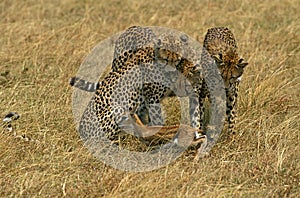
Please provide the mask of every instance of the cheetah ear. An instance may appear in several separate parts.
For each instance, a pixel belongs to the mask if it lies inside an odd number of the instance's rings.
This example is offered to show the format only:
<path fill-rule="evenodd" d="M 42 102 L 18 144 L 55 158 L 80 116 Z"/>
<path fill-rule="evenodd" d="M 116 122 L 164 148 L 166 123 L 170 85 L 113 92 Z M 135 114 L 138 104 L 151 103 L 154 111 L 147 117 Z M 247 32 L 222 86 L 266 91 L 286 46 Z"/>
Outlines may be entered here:
<path fill-rule="evenodd" d="M 245 60 L 241 58 L 240 60 L 239 58 L 239 64 L 238 62 L 237 66 L 243 68 L 247 66 L 249 64 L 246 62 L 242 62 Z"/>

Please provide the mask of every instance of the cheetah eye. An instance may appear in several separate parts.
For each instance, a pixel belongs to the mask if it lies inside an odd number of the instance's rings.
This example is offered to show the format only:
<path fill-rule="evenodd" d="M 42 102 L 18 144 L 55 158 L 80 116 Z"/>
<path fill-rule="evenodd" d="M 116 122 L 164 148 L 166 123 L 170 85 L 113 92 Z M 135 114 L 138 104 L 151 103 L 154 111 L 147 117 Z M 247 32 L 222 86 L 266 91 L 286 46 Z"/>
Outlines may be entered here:
<path fill-rule="evenodd" d="M 195 64 L 193 68 L 193 70 L 197 70 L 201 67 L 200 66 L 199 64 Z"/>
<path fill-rule="evenodd" d="M 221 61 L 223 57 L 222 53 L 219 53 L 219 58 Z"/>

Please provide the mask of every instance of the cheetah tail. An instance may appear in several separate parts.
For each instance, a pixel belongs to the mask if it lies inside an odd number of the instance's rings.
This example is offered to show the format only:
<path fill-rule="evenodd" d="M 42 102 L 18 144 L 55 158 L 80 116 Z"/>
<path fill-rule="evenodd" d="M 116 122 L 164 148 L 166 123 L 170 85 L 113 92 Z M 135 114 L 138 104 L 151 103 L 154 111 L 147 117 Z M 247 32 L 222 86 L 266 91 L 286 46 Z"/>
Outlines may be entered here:
<path fill-rule="evenodd" d="M 69 83 L 72 86 L 84 91 L 90 92 L 94 92 L 99 88 L 99 84 L 97 81 L 96 83 L 90 82 L 75 76 L 75 77 L 70 78 Z"/>

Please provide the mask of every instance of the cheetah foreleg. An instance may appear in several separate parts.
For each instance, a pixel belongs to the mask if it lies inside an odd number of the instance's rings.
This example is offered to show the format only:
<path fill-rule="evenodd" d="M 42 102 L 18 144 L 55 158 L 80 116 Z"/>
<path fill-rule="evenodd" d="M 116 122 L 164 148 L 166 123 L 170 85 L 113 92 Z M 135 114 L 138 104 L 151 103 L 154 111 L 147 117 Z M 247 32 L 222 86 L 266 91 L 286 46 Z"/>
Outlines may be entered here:
<path fill-rule="evenodd" d="M 199 129 L 202 131 L 203 131 L 204 109 L 204 98 L 198 97 L 191 97 L 190 100 L 190 110 L 191 124 L 193 128 Z M 203 134 L 201 134 L 197 131 L 195 131 L 194 135 L 195 140 L 203 138 Z"/>

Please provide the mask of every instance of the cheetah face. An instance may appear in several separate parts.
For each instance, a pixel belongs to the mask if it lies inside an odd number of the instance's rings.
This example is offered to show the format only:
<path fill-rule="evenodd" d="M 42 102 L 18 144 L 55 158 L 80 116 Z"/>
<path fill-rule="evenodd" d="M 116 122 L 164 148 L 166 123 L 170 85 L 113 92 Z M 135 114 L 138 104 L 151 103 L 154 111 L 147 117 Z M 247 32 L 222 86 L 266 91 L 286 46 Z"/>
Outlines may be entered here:
<path fill-rule="evenodd" d="M 182 55 L 174 52 L 167 49 L 158 49 L 158 59 L 163 65 L 167 65 L 171 67 L 166 67 L 166 70 L 176 70 L 176 68 L 179 64 L 182 58 Z M 170 69 L 173 68 L 175 69 Z"/>
<path fill-rule="evenodd" d="M 156 45 L 157 56 L 158 60 L 163 60 L 166 64 L 175 68 L 186 76 L 189 72 L 191 72 L 197 68 L 193 65 L 195 65 L 199 57 L 196 54 L 194 49 L 189 45 L 189 41 L 187 36 L 184 34 L 180 35 L 167 35 L 157 40 Z"/>
<path fill-rule="evenodd" d="M 242 59 L 238 59 L 238 57 L 236 53 L 229 53 L 225 57 L 220 53 L 220 54 L 213 56 L 217 64 L 221 74 L 224 80 L 226 88 L 230 84 L 235 82 L 240 81 L 242 75 L 244 71 L 244 68 L 249 64 L 246 62 L 242 62 L 245 61 L 241 58 Z M 233 55 L 230 56 L 230 54 L 231 54 Z"/>

